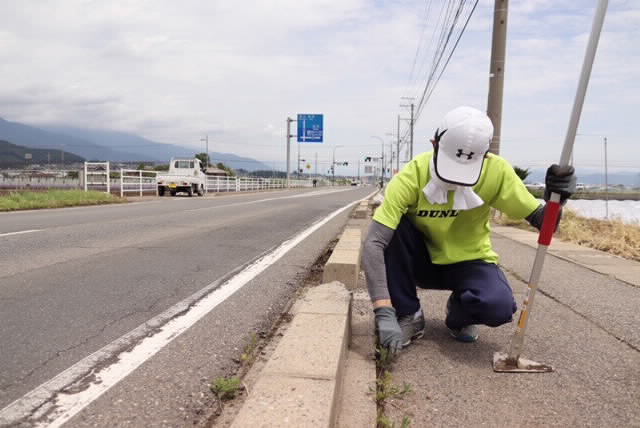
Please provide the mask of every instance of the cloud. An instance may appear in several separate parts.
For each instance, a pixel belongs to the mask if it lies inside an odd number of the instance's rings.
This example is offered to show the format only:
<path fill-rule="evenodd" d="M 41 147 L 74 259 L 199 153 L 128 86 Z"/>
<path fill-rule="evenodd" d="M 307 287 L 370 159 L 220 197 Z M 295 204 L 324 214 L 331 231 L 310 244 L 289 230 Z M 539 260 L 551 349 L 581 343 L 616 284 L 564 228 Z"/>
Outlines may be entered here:
<path fill-rule="evenodd" d="M 328 166 L 333 145 L 343 145 L 336 153 L 355 164 L 358 158 L 380 151 L 375 135 L 394 140 L 387 133 L 396 131 L 397 114 L 407 117 L 400 96 L 418 96 L 433 53 L 417 58 L 415 73 L 422 77 L 413 85 L 408 81 L 419 39 L 424 32 L 423 46 L 429 46 L 440 5 L 434 3 L 425 28 L 425 3 L 417 0 L 372 1 L 368 0 L 283 0 L 246 2 L 185 0 L 178 2 L 167 0 L 53 0 L 45 2 L 0 2 L 0 106 L 0 117 L 31 123 L 55 123 L 129 131 L 163 142 L 194 145 L 208 132 L 217 150 L 246 155 L 270 162 L 284 162 L 285 118 L 300 113 L 325 113 L 326 145 L 301 145 L 302 156 L 319 158 Z M 510 13 L 503 128 L 504 155 L 523 167 L 530 158 L 541 164 L 555 159 L 566 125 L 594 9 L 581 2 L 562 6 L 550 0 L 512 2 Z M 640 8 L 634 1 L 612 0 L 580 128 L 594 133 L 620 135 L 627 145 L 637 136 L 631 115 L 640 93 L 636 80 L 640 67 L 638 19 Z M 447 110 L 463 103 L 483 108 L 486 104 L 493 1 L 482 0 L 453 58 L 416 127 L 416 152 L 428 149 L 427 138 Z M 580 155 L 586 163 L 594 163 L 601 155 L 595 144 Z"/>

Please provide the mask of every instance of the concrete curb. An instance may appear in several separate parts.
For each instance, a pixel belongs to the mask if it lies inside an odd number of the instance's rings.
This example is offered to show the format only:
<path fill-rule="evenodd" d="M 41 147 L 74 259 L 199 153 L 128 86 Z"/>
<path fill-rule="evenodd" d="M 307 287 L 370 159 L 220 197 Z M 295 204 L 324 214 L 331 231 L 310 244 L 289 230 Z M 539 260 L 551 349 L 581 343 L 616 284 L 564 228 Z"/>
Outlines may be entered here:
<path fill-rule="evenodd" d="M 290 325 L 262 372 L 239 413 L 233 422 L 232 427 L 242 428 L 250 426 L 261 427 L 303 426 L 324 427 L 331 427 L 335 425 L 337 417 L 337 405 L 342 385 L 342 376 L 346 354 L 350 336 L 350 318 L 351 294 L 337 281 L 310 289 L 302 300 Z"/>
<path fill-rule="evenodd" d="M 363 219 L 367 218 L 369 209 L 369 202 L 367 201 L 361 201 L 359 205 L 356 208 L 354 212 L 354 216 L 353 217 L 357 219 Z"/>
<path fill-rule="evenodd" d="M 325 266 L 323 274 L 323 284 L 309 290 L 304 297 L 293 306 L 294 318 L 257 380 L 231 426 L 237 428 L 252 426 L 263 427 L 300 426 L 318 427 L 351 426 L 362 423 L 373 426 L 376 413 L 375 402 L 366 396 L 371 383 L 375 384 L 375 366 L 372 358 L 367 358 L 368 353 L 373 354 L 373 345 L 370 310 L 362 309 L 371 304 L 361 295 L 357 301 L 358 313 L 353 319 L 351 308 L 353 300 L 351 291 L 357 287 L 360 274 L 360 259 L 363 223 L 369 214 L 369 201 L 362 201 L 353 213 L 354 218 L 344 231 Z M 343 383 L 348 395 L 348 403 L 359 402 L 358 409 L 341 409 L 347 397 L 342 397 Z M 353 344 L 351 338 L 351 325 L 357 330 Z"/>
<path fill-rule="evenodd" d="M 360 269 L 361 237 L 361 230 L 358 228 L 346 228 L 326 264 L 323 273 L 323 282 L 326 283 L 334 281 L 338 281 L 344 284 L 349 290 L 353 290 L 357 288 Z"/>

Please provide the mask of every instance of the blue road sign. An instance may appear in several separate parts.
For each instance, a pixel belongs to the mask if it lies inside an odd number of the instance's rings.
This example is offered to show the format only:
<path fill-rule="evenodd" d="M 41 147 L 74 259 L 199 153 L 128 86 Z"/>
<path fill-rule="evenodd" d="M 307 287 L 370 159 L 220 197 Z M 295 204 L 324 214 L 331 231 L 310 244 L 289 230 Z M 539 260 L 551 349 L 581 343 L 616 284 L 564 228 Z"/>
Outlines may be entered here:
<path fill-rule="evenodd" d="M 304 143 L 323 143 L 323 114 L 297 114 L 297 141 Z"/>

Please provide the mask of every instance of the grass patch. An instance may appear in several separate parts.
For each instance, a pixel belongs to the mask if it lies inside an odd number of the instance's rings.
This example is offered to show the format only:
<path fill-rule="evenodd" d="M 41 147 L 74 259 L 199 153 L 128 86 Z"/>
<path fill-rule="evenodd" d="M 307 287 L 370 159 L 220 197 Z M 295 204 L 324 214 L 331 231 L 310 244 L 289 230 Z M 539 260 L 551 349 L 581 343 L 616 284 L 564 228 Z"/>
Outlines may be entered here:
<path fill-rule="evenodd" d="M 591 219 L 579 216 L 572 210 L 564 208 L 559 230 L 555 235 L 559 239 L 613 254 L 631 260 L 640 261 L 640 225 L 634 224 L 628 224 L 616 219 L 610 220 Z M 538 232 L 524 220 L 513 220 L 504 215 L 495 218 L 494 222 L 501 225 L 512 226 Z"/>
<path fill-rule="evenodd" d="M 230 400 L 236 397 L 242 386 L 242 383 L 240 379 L 236 377 L 224 378 L 226 377 L 220 377 L 213 382 L 210 387 L 211 391 L 217 396 L 219 400 L 223 401 Z"/>
<path fill-rule="evenodd" d="M 14 192 L 4 196 L 0 196 L 0 211 L 9 211 L 67 207 L 119 203 L 127 202 L 125 200 L 107 193 L 92 191 L 85 192 L 81 190 L 51 190 L 44 192 Z"/>
<path fill-rule="evenodd" d="M 255 352 L 257 348 L 258 344 L 258 336 L 253 332 L 250 337 L 249 342 L 245 347 L 244 351 L 241 356 L 241 360 L 245 363 L 251 364 L 255 358 Z"/>

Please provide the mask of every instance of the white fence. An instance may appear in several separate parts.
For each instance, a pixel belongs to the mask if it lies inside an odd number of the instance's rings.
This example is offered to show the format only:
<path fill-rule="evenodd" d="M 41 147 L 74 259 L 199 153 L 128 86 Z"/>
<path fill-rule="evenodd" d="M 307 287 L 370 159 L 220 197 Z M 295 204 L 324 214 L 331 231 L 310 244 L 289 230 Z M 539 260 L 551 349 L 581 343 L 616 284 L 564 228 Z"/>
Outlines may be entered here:
<path fill-rule="evenodd" d="M 0 173 L 0 190 L 8 191 L 15 190 L 30 190 L 41 191 L 51 189 L 77 189 L 81 188 L 80 175 L 80 171 L 76 170 L 2 170 Z"/>
<path fill-rule="evenodd" d="M 157 172 L 153 171 L 132 170 L 126 169 L 120 169 L 120 196 L 123 197 L 129 193 L 137 194 L 142 197 L 144 193 L 149 193 L 151 192 L 158 196 Z"/>
<path fill-rule="evenodd" d="M 110 182 L 110 166 L 109 162 L 85 162 L 84 167 L 84 191 L 92 190 L 103 191 L 109 194 L 111 189 Z"/>
<path fill-rule="evenodd" d="M 239 177 L 214 177 L 208 176 L 206 180 L 205 191 L 208 193 L 233 192 L 254 191 L 277 189 L 282 189 L 286 188 L 286 179 L 247 178 Z M 290 180 L 290 187 L 313 187 L 312 180 Z"/>

